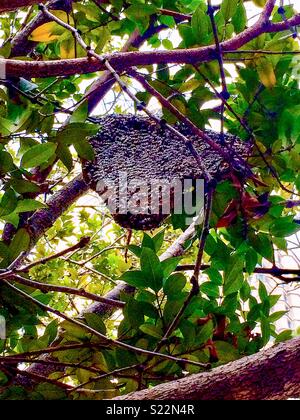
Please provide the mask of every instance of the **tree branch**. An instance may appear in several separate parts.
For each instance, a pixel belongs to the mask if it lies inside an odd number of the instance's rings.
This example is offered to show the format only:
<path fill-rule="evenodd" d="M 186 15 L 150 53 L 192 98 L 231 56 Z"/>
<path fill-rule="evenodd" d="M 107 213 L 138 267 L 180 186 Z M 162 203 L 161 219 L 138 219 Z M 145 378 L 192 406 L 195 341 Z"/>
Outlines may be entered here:
<path fill-rule="evenodd" d="M 0 13 L 17 10 L 17 9 L 22 8 L 28 7 L 34 5 L 41 3 L 45 3 L 49 0 L 2 0 L 0 6 Z"/>
<path fill-rule="evenodd" d="M 33 247 L 36 243 L 53 224 L 76 200 L 87 192 L 90 189 L 81 176 L 78 176 L 63 188 L 51 197 L 47 203 L 47 208 L 36 211 L 28 221 L 27 228 L 31 237 L 31 246 Z"/>
<path fill-rule="evenodd" d="M 269 275 L 276 278 L 286 284 L 289 284 L 300 281 L 300 269 L 287 269 L 275 267 L 270 268 L 256 267 L 253 272 L 253 274 L 260 274 Z M 178 272 L 187 271 L 191 271 L 195 269 L 195 265 L 191 264 L 185 265 L 180 265 L 174 270 Z M 201 264 L 201 270 L 205 270 L 210 268 L 210 264 Z M 290 275 L 297 276 L 295 277 L 286 277 Z M 247 269 L 244 269 L 245 274 Z"/>
<path fill-rule="evenodd" d="M 39 62 L 21 61 L 9 59 L 0 59 L 0 66 L 5 66 L 7 77 L 44 77 L 80 74 L 90 73 L 104 70 L 106 69 L 104 61 L 107 60 L 118 71 L 122 71 L 130 68 L 134 66 L 145 66 L 155 64 L 164 64 L 168 63 L 179 64 L 192 64 L 214 60 L 216 52 L 216 46 L 212 45 L 205 47 L 179 50 L 159 51 L 144 51 L 125 52 L 103 55 L 102 61 L 92 57 L 75 59 L 58 60 Z M 247 43 L 264 33 L 280 32 L 288 29 L 292 26 L 296 26 L 300 25 L 300 12 L 290 19 L 279 23 L 268 23 L 264 20 L 260 20 L 251 27 L 229 40 L 222 42 L 220 46 L 224 54 L 228 50 L 237 50 Z"/>
<path fill-rule="evenodd" d="M 210 372 L 189 376 L 183 379 L 156 386 L 154 388 L 136 392 L 125 396 L 114 398 L 118 400 L 236 400 L 283 400 L 289 398 L 299 398 L 300 380 L 300 337 L 278 345 L 259 353 L 216 368 Z"/>
<path fill-rule="evenodd" d="M 53 292 L 63 293 L 71 295 L 78 296 L 91 300 L 95 302 L 100 302 L 106 305 L 112 306 L 114 308 L 122 308 L 126 305 L 123 302 L 114 300 L 91 293 L 87 292 L 83 289 L 76 289 L 71 287 L 61 286 L 43 283 L 37 282 L 20 276 L 12 273 L 0 278 L 0 281 L 5 278 L 7 282 L 12 282 L 24 285 L 31 288 L 40 290 L 44 293 Z"/>
<path fill-rule="evenodd" d="M 50 21 L 42 12 L 39 12 L 31 21 L 15 35 L 11 42 L 11 52 L 10 57 L 25 56 L 31 52 L 37 43 L 28 39 L 32 32 L 40 26 Z M 59 1 L 61 0 L 53 0 L 48 3 L 48 8 L 51 10 L 62 10 L 68 13 L 70 13 L 73 0 Z"/>

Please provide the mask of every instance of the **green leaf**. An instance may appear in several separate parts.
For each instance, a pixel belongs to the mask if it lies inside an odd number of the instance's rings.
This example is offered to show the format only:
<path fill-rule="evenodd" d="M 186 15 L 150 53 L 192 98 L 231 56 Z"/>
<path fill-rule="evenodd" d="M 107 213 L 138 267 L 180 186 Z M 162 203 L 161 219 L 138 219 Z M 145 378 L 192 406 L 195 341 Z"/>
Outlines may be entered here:
<path fill-rule="evenodd" d="M 245 256 L 246 268 L 246 270 L 248 274 L 252 274 L 253 273 L 258 262 L 258 257 L 257 252 L 254 251 L 254 249 L 250 248 L 247 252 Z"/>
<path fill-rule="evenodd" d="M 183 273 L 175 273 L 170 276 L 165 282 L 163 288 L 165 294 L 169 296 L 176 295 L 183 290 L 186 284 L 186 279 Z"/>
<path fill-rule="evenodd" d="M 155 338 L 160 339 L 163 337 L 163 333 L 161 329 L 158 327 L 154 325 L 148 324 L 144 324 L 140 326 L 139 329 L 146 334 Z"/>
<path fill-rule="evenodd" d="M 6 222 L 11 224 L 16 228 L 14 229 L 18 229 L 19 225 L 20 219 L 19 215 L 15 213 L 11 213 L 11 214 L 4 216 L 2 216 L 2 219 L 6 221 Z"/>
<path fill-rule="evenodd" d="M 159 64 L 157 67 L 156 76 L 157 74 L 157 79 L 161 81 L 166 82 L 169 80 L 170 76 L 169 66 L 168 68 L 165 64 Z"/>
<path fill-rule="evenodd" d="M 221 12 L 223 15 L 226 22 L 227 22 L 232 18 L 236 11 L 238 3 L 238 0 L 223 0 L 221 6 Z"/>
<path fill-rule="evenodd" d="M 181 257 L 171 257 L 173 258 L 169 258 L 161 262 L 161 266 L 163 273 L 164 278 L 168 278 L 174 271 L 178 265 L 181 259 Z"/>
<path fill-rule="evenodd" d="M 147 279 L 145 275 L 146 274 L 141 271 L 129 271 L 125 273 L 120 277 L 120 280 L 122 280 L 128 284 L 134 287 L 140 288 L 144 288 L 148 287 L 147 280 Z"/>
<path fill-rule="evenodd" d="M 38 384 L 36 388 L 37 395 L 41 395 L 44 400 L 52 401 L 64 399 L 66 398 L 66 393 L 64 390 L 57 386 L 49 383 L 45 383 L 43 384 Z"/>
<path fill-rule="evenodd" d="M 263 317 L 261 321 L 261 328 L 263 343 L 265 345 L 268 343 L 271 335 L 271 330 L 270 323 L 268 319 L 268 318 Z"/>
<path fill-rule="evenodd" d="M 0 135 L 7 136 L 12 135 L 10 134 L 14 132 L 14 128 L 12 122 L 2 117 L 0 117 Z"/>
<path fill-rule="evenodd" d="M 160 261 L 154 251 L 148 248 L 143 248 L 141 256 L 141 269 L 145 277 L 149 287 L 157 293 L 162 287 L 163 277 L 163 273 Z"/>
<path fill-rule="evenodd" d="M 222 314 L 227 315 L 229 316 L 234 314 L 236 311 L 239 304 L 238 297 L 238 293 L 233 293 L 235 294 L 231 294 L 225 297 L 222 303 L 222 306 L 218 308 L 218 312 Z M 246 284 L 248 284 L 244 282 L 244 286 Z"/>
<path fill-rule="evenodd" d="M 152 239 L 154 243 L 156 253 L 160 250 L 164 242 L 165 229 L 160 230 L 155 236 L 152 237 Z"/>
<path fill-rule="evenodd" d="M 104 335 L 106 334 L 106 327 L 100 315 L 93 313 L 85 313 L 84 316 L 88 326 L 95 330 Z"/>
<path fill-rule="evenodd" d="M 85 122 L 88 116 L 88 103 L 87 101 L 83 101 L 83 102 L 73 113 L 70 119 L 70 123 L 78 123 Z"/>
<path fill-rule="evenodd" d="M 171 16 L 169 16 L 163 15 L 159 17 L 160 22 L 165 25 L 171 28 L 174 28 L 176 26 L 176 22 L 174 18 Z"/>
<path fill-rule="evenodd" d="M 270 232 L 273 236 L 282 238 L 290 236 L 296 233 L 300 230 L 300 226 L 291 219 L 291 217 L 285 217 L 279 219 L 272 223 L 270 227 Z"/>
<path fill-rule="evenodd" d="M 164 238 L 164 234 L 165 230 L 163 229 L 154 236 L 152 237 L 150 236 L 146 233 L 144 233 L 142 244 L 142 248 L 148 248 L 152 249 L 156 254 L 160 249 L 163 244 Z"/>
<path fill-rule="evenodd" d="M 248 282 L 244 282 L 244 283 L 241 289 L 240 290 L 240 294 L 241 298 L 245 303 L 248 300 L 251 294 L 251 288 Z"/>
<path fill-rule="evenodd" d="M 49 345 L 54 341 L 57 336 L 58 332 L 58 321 L 56 320 L 51 321 L 46 327 L 44 334 L 45 337 L 48 337 L 48 343 Z"/>
<path fill-rule="evenodd" d="M 146 233 L 144 233 L 142 244 L 142 248 L 149 248 L 153 250 L 154 252 L 155 250 L 155 245 L 153 239 Z"/>
<path fill-rule="evenodd" d="M 4 259 L 7 259 L 9 256 L 9 249 L 7 245 L 5 243 L 1 242 L 0 243 L 0 257 Z"/>
<path fill-rule="evenodd" d="M 29 193 L 35 193 L 40 192 L 40 187 L 34 183 L 26 180 L 20 179 L 12 179 L 10 182 L 10 184 L 14 189 L 16 191 L 20 194 Z"/>
<path fill-rule="evenodd" d="M 196 10 L 192 17 L 191 24 L 191 25 L 193 33 L 198 43 L 204 42 L 207 37 L 208 31 L 209 33 L 209 19 L 206 13 L 205 13 L 200 5 Z"/>
<path fill-rule="evenodd" d="M 219 291 L 219 287 L 217 284 L 210 282 L 205 282 L 200 286 L 200 290 L 209 297 L 214 298 L 218 298 L 220 294 Z"/>
<path fill-rule="evenodd" d="M 293 335 L 291 330 L 283 330 L 276 338 L 275 343 L 278 343 L 290 340 L 291 338 L 292 340 Z"/>
<path fill-rule="evenodd" d="M 206 241 L 205 247 L 205 251 L 208 255 L 212 256 L 213 254 L 216 250 L 218 244 L 217 243 L 217 242 L 211 234 L 209 234 Z"/>
<path fill-rule="evenodd" d="M 261 311 L 262 305 L 260 304 L 256 304 L 255 306 L 254 304 L 247 315 L 247 321 L 255 321 L 259 319 L 261 315 Z"/>
<path fill-rule="evenodd" d="M 207 275 L 210 278 L 211 282 L 215 284 L 216 285 L 221 286 L 223 281 L 222 277 L 220 273 L 216 268 L 212 267 L 211 267 L 207 269 L 202 272 Z"/>
<path fill-rule="evenodd" d="M 146 4 L 140 5 L 142 4 L 135 4 L 137 5 L 132 5 L 125 9 L 125 15 L 130 19 L 134 21 L 138 21 L 143 19 L 146 17 L 148 17 L 156 12 L 157 8 L 153 5 Z"/>
<path fill-rule="evenodd" d="M 206 343 L 211 337 L 212 339 L 214 329 L 214 325 L 212 320 L 209 320 L 201 329 L 199 333 L 197 334 L 196 341 L 198 345 Z"/>
<path fill-rule="evenodd" d="M 186 363 L 185 366 L 184 370 L 185 370 L 190 374 L 195 374 L 201 372 L 202 370 L 199 366 L 191 365 L 193 364 Z M 199 362 L 199 360 L 197 356 L 189 354 L 183 354 L 181 357 L 184 359 L 196 362 Z"/>
<path fill-rule="evenodd" d="M 197 43 L 197 38 L 196 38 L 190 25 L 185 24 L 181 24 L 179 25 L 178 26 L 178 30 L 181 37 L 183 39 L 184 45 L 187 48 L 191 47 Z"/>
<path fill-rule="evenodd" d="M 19 201 L 17 206 L 15 210 L 15 213 L 31 212 L 42 208 L 46 208 L 48 206 L 38 201 L 31 199 L 25 199 L 20 201 Z"/>
<path fill-rule="evenodd" d="M 79 143 L 84 140 L 88 137 L 93 135 L 97 133 L 100 128 L 96 125 L 85 123 L 71 123 L 62 130 L 57 134 L 57 142 L 67 146 L 77 143 Z"/>
<path fill-rule="evenodd" d="M 140 325 L 144 323 L 143 303 L 138 301 L 133 298 L 130 298 L 126 305 L 125 309 L 124 310 L 124 317 L 129 324 L 132 328 L 138 329 Z"/>
<path fill-rule="evenodd" d="M 0 386 L 4 386 L 9 380 L 5 374 L 1 371 L 0 372 Z"/>
<path fill-rule="evenodd" d="M 10 214 L 14 211 L 17 206 L 17 199 L 16 195 L 12 189 L 8 189 L 3 196 L 1 200 L 0 207 L 0 217 L 2 217 Z"/>
<path fill-rule="evenodd" d="M 16 259 L 23 252 L 28 250 L 30 243 L 30 236 L 26 229 L 23 228 L 18 230 L 18 231 L 12 240 L 9 247 L 10 259 L 12 261 Z"/>
<path fill-rule="evenodd" d="M 128 246 L 128 250 L 138 257 L 139 258 L 140 258 L 142 250 L 142 248 L 136 245 L 132 245 L 134 244 Z"/>
<path fill-rule="evenodd" d="M 272 313 L 269 317 L 269 322 L 273 323 L 277 321 L 283 317 L 289 312 L 287 311 L 280 311 Z"/>
<path fill-rule="evenodd" d="M 263 257 L 273 263 L 274 253 L 273 245 L 270 238 L 267 234 L 260 233 L 258 234 L 249 234 L 249 240 L 251 245 L 254 249 L 256 251 Z"/>
<path fill-rule="evenodd" d="M 276 304 L 279 300 L 281 297 L 281 295 L 272 295 L 270 296 L 269 297 L 269 303 L 271 308 L 276 305 Z"/>
<path fill-rule="evenodd" d="M 246 28 L 247 22 L 247 15 L 245 7 L 242 0 L 241 0 L 238 5 L 234 14 L 232 18 L 232 22 L 236 33 L 240 33 L 241 32 Z"/>
<path fill-rule="evenodd" d="M 173 299 L 169 298 L 166 303 L 163 312 L 163 316 L 166 323 L 169 324 L 177 314 L 182 307 L 184 300 L 185 296 L 180 295 L 180 299 L 179 300 L 177 295 L 176 298 L 177 299 Z"/>
<path fill-rule="evenodd" d="M 237 254 L 233 254 L 230 258 L 229 264 L 227 268 L 224 273 L 224 289 L 223 287 L 224 295 L 226 296 L 239 291 L 243 285 L 244 281 L 243 269 L 244 267 L 244 257 Z"/>
<path fill-rule="evenodd" d="M 95 49 L 95 51 L 97 54 L 101 54 L 102 53 L 105 46 L 109 40 L 111 36 L 111 34 L 108 28 L 109 27 L 100 27 L 99 30 L 99 40 L 97 45 Z"/>
<path fill-rule="evenodd" d="M 214 345 L 218 356 L 219 362 L 226 363 L 236 360 L 240 357 L 239 352 L 234 346 L 226 342 L 222 341 L 216 341 Z"/>
<path fill-rule="evenodd" d="M 260 281 L 259 284 L 259 296 L 262 302 L 269 298 L 269 295 L 265 285 Z"/>
<path fill-rule="evenodd" d="M 57 148 L 57 145 L 53 143 L 46 143 L 35 146 L 34 146 L 25 153 L 22 158 L 21 162 L 21 166 L 26 169 L 36 167 L 46 162 L 52 157 L 54 156 Z"/>
<path fill-rule="evenodd" d="M 71 153 L 68 147 L 62 144 L 59 144 L 57 149 L 56 153 L 58 157 L 62 162 L 64 164 L 68 171 L 70 173 L 73 168 L 73 158 Z"/>
<path fill-rule="evenodd" d="M 80 158 L 85 159 L 91 161 L 95 158 L 95 155 L 94 150 L 88 141 L 84 139 L 80 140 L 82 141 L 78 141 L 74 142 L 74 146 Z"/>
<path fill-rule="evenodd" d="M 4 173 L 6 173 L 14 170 L 15 166 L 13 162 L 13 159 L 11 155 L 6 151 L 1 151 L 0 154 L 0 171 Z"/>

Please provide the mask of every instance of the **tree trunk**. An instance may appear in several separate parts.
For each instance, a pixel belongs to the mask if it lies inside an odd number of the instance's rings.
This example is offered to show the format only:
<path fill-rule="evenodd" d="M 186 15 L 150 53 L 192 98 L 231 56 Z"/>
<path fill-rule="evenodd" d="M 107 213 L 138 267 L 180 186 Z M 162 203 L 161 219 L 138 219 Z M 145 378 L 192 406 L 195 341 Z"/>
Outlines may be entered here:
<path fill-rule="evenodd" d="M 190 376 L 179 380 L 163 384 L 150 389 L 139 391 L 125 396 L 114 398 L 118 400 L 284 400 L 288 398 L 300 398 L 300 337 L 287 342 L 279 344 L 269 349 L 216 368 L 209 372 Z"/>

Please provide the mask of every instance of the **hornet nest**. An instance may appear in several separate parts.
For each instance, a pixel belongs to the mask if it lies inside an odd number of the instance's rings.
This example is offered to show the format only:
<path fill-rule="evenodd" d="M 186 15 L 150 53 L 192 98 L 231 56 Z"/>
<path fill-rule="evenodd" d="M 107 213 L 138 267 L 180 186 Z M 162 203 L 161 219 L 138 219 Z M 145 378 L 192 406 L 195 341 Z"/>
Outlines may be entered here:
<path fill-rule="evenodd" d="M 159 211 L 154 214 L 149 209 L 149 189 L 144 191 L 144 205 L 138 200 L 138 211 L 132 211 L 132 205 L 125 212 L 119 210 L 125 208 L 121 202 L 121 191 L 124 186 L 120 180 L 124 180 L 126 175 L 126 198 L 127 202 L 136 194 L 138 189 L 135 182 L 128 188 L 131 181 L 136 180 L 141 180 L 148 185 L 155 180 L 166 180 L 170 182 L 175 179 L 183 181 L 185 179 L 204 179 L 203 174 L 198 164 L 182 140 L 166 127 L 153 122 L 150 118 L 137 115 L 125 115 L 113 114 L 99 119 L 101 128 L 97 135 L 91 138 L 90 142 L 95 152 L 95 161 L 83 161 L 83 176 L 88 185 L 100 195 L 108 206 L 116 222 L 123 227 L 138 230 L 150 230 L 158 227 L 172 211 L 174 203 L 170 204 L 170 210 L 167 215 L 160 206 Z M 191 133 L 191 130 L 179 122 L 175 128 L 191 140 L 202 161 L 202 165 L 215 181 L 219 182 L 229 174 L 230 168 L 224 158 L 198 137 Z M 246 158 L 251 150 L 249 143 L 243 142 L 237 137 L 225 133 L 225 146 L 227 150 L 231 149 L 240 156 Z M 218 144 L 220 144 L 220 134 L 208 129 L 207 134 Z M 109 189 L 113 184 L 118 194 Z M 160 201 L 163 194 L 163 187 L 160 191 Z M 143 195 L 140 190 L 139 198 Z"/>

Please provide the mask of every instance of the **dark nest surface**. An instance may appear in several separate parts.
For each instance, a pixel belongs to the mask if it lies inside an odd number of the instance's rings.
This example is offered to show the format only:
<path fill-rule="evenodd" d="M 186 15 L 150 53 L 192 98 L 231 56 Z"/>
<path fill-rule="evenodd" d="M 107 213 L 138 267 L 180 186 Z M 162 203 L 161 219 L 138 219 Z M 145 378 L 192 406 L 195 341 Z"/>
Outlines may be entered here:
<path fill-rule="evenodd" d="M 162 179 L 170 182 L 175 179 L 203 179 L 203 174 L 196 160 L 192 155 L 183 141 L 166 127 L 158 125 L 147 117 L 130 115 L 113 114 L 102 118 L 99 121 L 101 127 L 99 133 L 89 140 L 95 151 L 95 160 L 91 162 L 83 162 L 83 176 L 93 190 L 97 191 L 100 196 L 107 192 L 107 180 L 119 186 L 120 179 L 126 175 L 128 181 L 139 180 L 149 183 L 154 180 Z M 191 140 L 198 153 L 207 172 L 218 182 L 226 177 L 230 169 L 228 163 L 214 150 L 182 124 L 178 124 L 175 128 Z M 149 214 L 148 210 L 138 214 L 132 214 L 129 210 L 126 214 L 122 214 L 117 210 L 112 211 L 113 218 L 123 227 L 142 230 L 154 229 L 166 218 L 167 214 Z M 224 147 L 230 152 L 246 158 L 251 149 L 249 144 L 232 135 L 226 134 Z M 220 144 L 220 135 L 213 131 L 208 130 L 207 133 L 214 142 Z M 136 192 L 132 190 L 129 194 Z"/>

